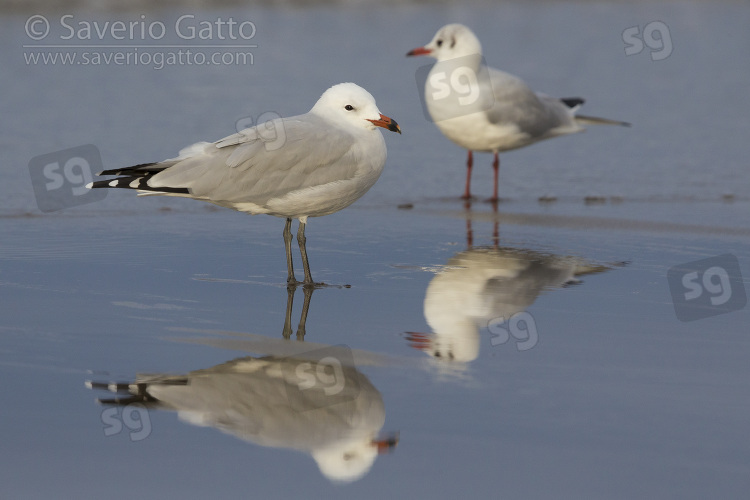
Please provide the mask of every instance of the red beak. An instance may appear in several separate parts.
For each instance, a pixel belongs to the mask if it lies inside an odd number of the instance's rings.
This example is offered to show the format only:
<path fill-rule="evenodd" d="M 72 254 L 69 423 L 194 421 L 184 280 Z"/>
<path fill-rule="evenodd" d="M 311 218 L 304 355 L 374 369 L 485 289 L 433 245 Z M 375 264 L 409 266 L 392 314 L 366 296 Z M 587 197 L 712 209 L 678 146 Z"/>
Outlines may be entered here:
<path fill-rule="evenodd" d="M 396 432 L 383 439 L 377 440 L 373 440 L 372 443 L 376 447 L 378 454 L 382 454 L 387 453 L 391 451 L 396 447 L 399 441 L 400 437 L 399 433 Z"/>
<path fill-rule="evenodd" d="M 412 50 L 405 55 L 408 56 L 412 56 L 427 55 L 431 54 L 431 50 L 424 47 L 420 47 Z"/>
<path fill-rule="evenodd" d="M 369 121 L 375 125 L 386 129 L 393 132 L 397 132 L 401 135 L 401 131 L 399 125 L 392 119 L 386 116 L 381 113 L 380 118 L 376 120 L 372 120 L 368 119 L 367 121 Z"/>
<path fill-rule="evenodd" d="M 420 350 L 424 350 L 429 348 L 432 343 L 431 335 L 426 333 L 414 332 L 407 332 L 406 340 L 408 341 L 410 347 Z"/>

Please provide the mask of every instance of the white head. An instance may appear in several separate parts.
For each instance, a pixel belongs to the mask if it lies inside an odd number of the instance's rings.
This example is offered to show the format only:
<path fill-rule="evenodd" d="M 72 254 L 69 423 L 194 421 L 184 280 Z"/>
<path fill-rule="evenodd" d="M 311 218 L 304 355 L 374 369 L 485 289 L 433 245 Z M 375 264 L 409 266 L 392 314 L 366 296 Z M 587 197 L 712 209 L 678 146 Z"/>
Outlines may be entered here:
<path fill-rule="evenodd" d="M 371 445 L 370 441 L 366 441 L 359 443 L 349 443 L 346 447 L 338 448 L 329 448 L 317 451 L 313 453 L 313 457 L 317 463 L 322 474 L 330 480 L 337 482 L 352 482 L 357 480 L 364 476 L 371 468 L 378 454 L 376 447 Z"/>
<path fill-rule="evenodd" d="M 352 127 L 373 130 L 378 126 L 401 134 L 398 124 L 393 120 L 380 112 L 372 95 L 361 87 L 353 83 L 341 83 L 326 90 L 310 111 L 338 123 L 346 123 Z"/>
<path fill-rule="evenodd" d="M 315 450 L 312 455 L 323 475 L 333 482 L 353 482 L 364 476 L 371 468 L 378 455 L 389 452 L 398 444 L 399 438 L 397 433 L 391 436 L 378 440 L 366 438 L 340 442 L 322 449 Z"/>
<path fill-rule="evenodd" d="M 481 44 L 473 32 L 466 26 L 459 24 L 448 24 L 439 29 L 431 41 L 425 46 L 414 49 L 407 54 L 407 56 L 428 55 L 435 58 L 439 61 L 447 60 L 465 56 L 478 55 L 482 55 L 482 49 Z"/>

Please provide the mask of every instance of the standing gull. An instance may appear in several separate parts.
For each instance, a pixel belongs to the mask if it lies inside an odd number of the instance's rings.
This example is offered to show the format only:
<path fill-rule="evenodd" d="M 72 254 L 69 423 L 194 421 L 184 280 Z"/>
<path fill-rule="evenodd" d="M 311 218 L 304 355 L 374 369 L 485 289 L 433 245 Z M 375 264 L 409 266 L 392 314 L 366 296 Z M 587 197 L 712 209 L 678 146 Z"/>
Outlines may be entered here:
<path fill-rule="evenodd" d="M 574 114 L 585 101 L 580 98 L 556 98 L 534 92 L 518 77 L 483 65 L 481 44 L 473 32 L 462 24 L 449 24 L 439 29 L 432 40 L 425 46 L 411 50 L 406 56 L 430 55 L 439 61 L 430 71 L 425 84 L 425 102 L 430 115 L 443 134 L 455 143 L 468 150 L 466 187 L 463 198 L 471 199 L 470 182 L 473 162 L 472 151 L 493 152 L 494 188 L 492 201 L 498 201 L 499 152 L 520 148 L 544 139 L 584 131 L 583 124 L 610 124 L 628 126 L 628 123 Z M 465 94 L 457 99 L 448 98 L 451 91 Z M 470 93 L 477 90 L 477 97 L 472 100 Z M 450 76 L 439 73 L 450 72 Z"/>
<path fill-rule="evenodd" d="M 300 284 L 294 276 L 291 252 L 291 219 L 299 219 L 297 238 L 303 263 L 305 286 L 320 286 L 312 280 L 307 257 L 304 232 L 308 217 L 328 215 L 347 207 L 367 192 L 379 178 L 386 161 L 386 144 L 377 127 L 400 133 L 398 123 L 380 112 L 371 94 L 354 83 L 342 83 L 328 89 L 307 114 L 286 118 L 279 118 L 244 130 L 213 143 L 199 142 L 181 150 L 178 157 L 160 162 L 104 171 L 98 174 L 120 176 L 113 180 L 96 181 L 87 186 L 91 188 L 122 188 L 139 190 L 139 194 L 186 197 L 205 201 L 251 214 L 268 214 L 286 219 L 284 233 L 289 287 Z"/>

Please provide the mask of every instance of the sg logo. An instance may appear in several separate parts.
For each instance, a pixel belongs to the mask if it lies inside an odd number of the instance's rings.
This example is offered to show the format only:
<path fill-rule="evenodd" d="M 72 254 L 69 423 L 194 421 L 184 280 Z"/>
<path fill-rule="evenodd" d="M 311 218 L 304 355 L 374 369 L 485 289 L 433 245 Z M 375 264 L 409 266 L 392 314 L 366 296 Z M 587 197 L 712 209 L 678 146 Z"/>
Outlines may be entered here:
<path fill-rule="evenodd" d="M 533 316 L 529 313 L 525 311 L 514 313 L 507 321 L 507 328 L 503 326 L 506 322 L 505 318 L 501 317 L 491 320 L 488 325 L 488 329 L 492 335 L 491 344 L 493 346 L 504 344 L 509 340 L 511 336 L 517 341 L 516 346 L 518 351 L 524 351 L 535 347 L 538 342 L 538 334 L 536 325 Z"/>
<path fill-rule="evenodd" d="M 44 166 L 43 171 L 43 175 L 48 181 L 45 186 L 47 192 L 59 189 L 67 182 L 71 185 L 71 191 L 74 196 L 81 196 L 89 191 L 85 186 L 93 180 L 93 177 L 89 163 L 84 158 L 78 157 L 74 157 L 67 160 L 62 167 L 58 161 L 52 162 Z"/>
<path fill-rule="evenodd" d="M 625 29 L 622 34 L 623 42 L 626 44 L 625 51 L 626 56 L 636 55 L 642 52 L 644 48 L 644 42 L 651 50 L 651 57 L 652 61 L 657 61 L 665 59 L 671 55 L 672 51 L 672 42 L 670 33 L 666 24 L 660 21 L 654 21 L 644 26 L 642 36 L 638 25 Z"/>
<path fill-rule="evenodd" d="M 482 56 L 477 54 L 437 62 L 432 66 L 424 66 L 417 69 L 416 78 L 425 117 L 429 120 L 437 122 L 448 119 L 487 110 L 492 107 L 495 99 L 490 87 L 481 85 L 483 81 L 489 81 L 488 69 Z"/>
<path fill-rule="evenodd" d="M 237 120 L 236 125 L 237 132 L 246 136 L 246 142 L 253 142 L 256 140 L 261 140 L 266 151 L 272 151 L 282 148 L 286 141 L 286 137 L 285 128 L 281 116 L 274 112 L 269 111 L 263 113 L 258 116 L 257 122 L 254 122 L 253 117 L 247 117 Z M 254 123 L 257 123 L 257 127 L 253 130 Z"/>
<path fill-rule="evenodd" d="M 738 310 L 745 307 L 747 300 L 738 260 L 733 254 L 726 254 L 692 262 L 671 268 L 667 275 L 676 315 L 682 321 L 692 321 Z"/>
<path fill-rule="evenodd" d="M 148 412 L 143 404 L 134 403 L 123 407 L 113 407 L 105 409 L 101 415 L 101 419 L 104 426 L 104 433 L 107 437 L 121 433 L 123 430 L 123 425 L 132 432 L 129 433 L 130 440 L 134 442 L 140 441 L 148 437 L 151 433 L 151 425 Z"/>
<path fill-rule="evenodd" d="M 51 212 L 71 207 L 90 203 L 104 199 L 107 193 L 105 189 L 92 190 L 85 187 L 89 183 L 93 181 L 94 176 L 93 172 L 103 170 L 100 154 L 97 148 L 92 145 L 85 145 L 35 157 L 29 162 L 29 170 L 37 204 L 41 212 Z"/>
<path fill-rule="evenodd" d="M 341 362 L 332 356 L 328 356 L 321 359 L 317 363 L 303 362 L 296 366 L 295 373 L 300 380 L 298 386 L 300 390 L 308 390 L 320 385 L 327 396 L 337 395 L 344 389 L 345 383 Z"/>
<path fill-rule="evenodd" d="M 284 376 L 285 388 L 291 407 L 298 411 L 305 411 L 329 406 L 353 400 L 357 398 L 360 389 L 358 372 L 354 369 L 352 350 L 345 346 L 332 346 L 305 353 L 303 358 L 285 358 L 281 363 Z"/>
<path fill-rule="evenodd" d="M 732 287 L 726 270 L 721 267 L 713 266 L 704 272 L 702 278 L 699 283 L 699 273 L 695 271 L 685 274 L 682 279 L 683 286 L 689 291 L 684 294 L 685 301 L 688 301 L 700 298 L 704 291 L 708 292 L 710 301 L 713 306 L 719 306 L 725 304 L 732 296 Z M 714 282 L 714 278 L 718 278 L 718 282 Z"/>
<path fill-rule="evenodd" d="M 476 102 L 479 97 L 479 83 L 475 71 L 470 68 L 465 66 L 461 66 L 452 71 L 449 77 L 445 71 L 440 71 L 434 74 L 431 74 L 428 80 L 432 88 L 437 90 L 432 92 L 431 99 L 435 101 L 441 100 L 449 97 L 455 91 L 459 104 L 463 106 L 467 106 Z"/>

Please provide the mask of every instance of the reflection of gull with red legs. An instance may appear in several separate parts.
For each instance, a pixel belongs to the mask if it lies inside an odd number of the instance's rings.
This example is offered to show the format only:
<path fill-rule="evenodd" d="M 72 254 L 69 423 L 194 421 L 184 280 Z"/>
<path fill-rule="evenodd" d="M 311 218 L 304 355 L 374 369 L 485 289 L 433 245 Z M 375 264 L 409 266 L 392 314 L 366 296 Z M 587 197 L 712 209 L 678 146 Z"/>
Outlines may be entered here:
<path fill-rule="evenodd" d="M 424 314 L 433 334 L 412 332 L 406 336 L 411 346 L 421 350 L 443 362 L 468 362 L 477 358 L 479 352 L 480 339 L 479 330 L 488 326 L 490 321 L 501 317 L 506 320 L 530 307 L 542 292 L 576 282 L 580 276 L 608 271 L 610 266 L 587 263 L 580 258 L 545 254 L 528 250 L 509 248 L 477 248 L 457 253 L 449 260 L 444 269 L 438 272 L 427 287 L 424 303 Z"/>

